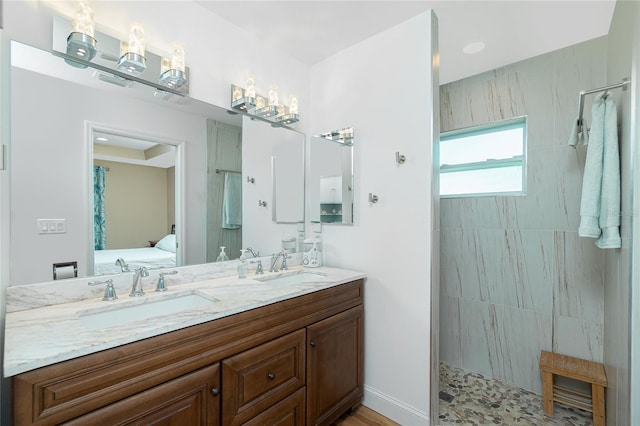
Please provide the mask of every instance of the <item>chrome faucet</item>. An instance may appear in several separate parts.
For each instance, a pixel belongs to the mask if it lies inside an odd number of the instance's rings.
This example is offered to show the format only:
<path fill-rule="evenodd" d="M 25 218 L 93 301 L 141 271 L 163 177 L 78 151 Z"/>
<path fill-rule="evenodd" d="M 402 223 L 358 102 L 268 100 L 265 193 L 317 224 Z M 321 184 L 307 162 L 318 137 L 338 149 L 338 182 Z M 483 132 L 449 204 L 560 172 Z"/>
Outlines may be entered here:
<path fill-rule="evenodd" d="M 115 265 L 121 267 L 121 272 L 130 272 L 129 267 L 125 260 L 123 258 L 119 258 L 115 261 Z"/>
<path fill-rule="evenodd" d="M 288 269 L 286 259 L 290 257 L 287 254 L 286 250 L 284 250 L 280 252 L 272 255 L 271 262 L 270 272 L 278 272 L 277 262 L 280 257 L 282 257 L 281 269 L 283 270 L 287 270 Z"/>
<path fill-rule="evenodd" d="M 131 291 L 129 295 L 131 297 L 136 297 L 144 295 L 142 288 L 142 277 L 148 277 L 149 275 L 146 267 L 141 267 L 136 269 L 133 278 L 133 282 Z"/>
<path fill-rule="evenodd" d="M 260 253 L 256 251 L 251 247 L 247 247 L 246 250 L 248 252 L 255 258 L 260 256 Z"/>
<path fill-rule="evenodd" d="M 178 271 L 174 270 L 170 271 L 164 272 L 160 272 L 155 291 L 158 292 L 163 292 L 167 290 L 167 289 L 164 278 L 165 275 L 174 275 L 178 273 Z"/>
<path fill-rule="evenodd" d="M 280 252 L 279 253 L 273 254 L 271 260 L 271 266 L 269 270 L 269 272 L 277 272 L 279 271 L 277 267 L 277 262 L 280 257 L 284 253 Z"/>
<path fill-rule="evenodd" d="M 261 275 L 265 272 L 263 272 L 263 268 L 262 261 L 260 260 L 255 260 L 248 263 L 252 264 L 257 263 L 255 274 L 257 275 Z"/>

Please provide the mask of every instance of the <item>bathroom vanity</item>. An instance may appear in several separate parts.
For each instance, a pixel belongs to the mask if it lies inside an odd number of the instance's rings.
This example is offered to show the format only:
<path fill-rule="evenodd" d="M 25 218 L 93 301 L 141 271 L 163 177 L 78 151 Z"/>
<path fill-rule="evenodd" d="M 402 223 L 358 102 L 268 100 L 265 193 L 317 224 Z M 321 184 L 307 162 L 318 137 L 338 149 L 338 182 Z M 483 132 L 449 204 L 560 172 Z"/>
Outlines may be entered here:
<path fill-rule="evenodd" d="M 363 395 L 363 275 L 341 273 L 337 280 L 280 287 L 267 281 L 246 280 L 236 286 L 249 301 L 252 290 L 257 294 L 250 303 L 241 303 L 244 307 L 224 303 L 225 293 L 231 299 L 231 293 L 216 289 L 217 281 L 228 291 L 232 278 L 173 286 L 176 291 L 200 292 L 216 296 L 222 307 L 218 311 L 203 314 L 199 323 L 152 336 L 16 374 L 13 378 L 14 425 L 162 424 L 181 425 L 329 425 L 343 414 L 359 405 Z M 176 315 L 177 323 L 191 324 L 194 317 L 187 314 L 188 322 Z M 165 330 L 171 321 L 170 314 L 157 330 Z M 118 333 L 114 325 L 112 332 L 104 330 L 105 340 Z M 147 334 L 145 322 L 140 321 L 141 335 Z M 6 333 L 11 341 L 11 320 Z M 104 331 L 98 329 L 90 333 L 94 337 Z M 29 315 L 16 312 L 7 316 Z M 69 325 L 68 332 L 73 333 L 74 325 Z"/>

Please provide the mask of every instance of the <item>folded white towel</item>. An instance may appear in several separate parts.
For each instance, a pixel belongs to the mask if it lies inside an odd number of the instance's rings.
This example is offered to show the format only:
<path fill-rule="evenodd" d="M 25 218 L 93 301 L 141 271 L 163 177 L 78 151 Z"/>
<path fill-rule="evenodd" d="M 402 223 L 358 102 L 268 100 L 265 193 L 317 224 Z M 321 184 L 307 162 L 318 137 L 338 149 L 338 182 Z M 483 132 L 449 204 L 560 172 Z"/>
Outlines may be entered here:
<path fill-rule="evenodd" d="M 617 127 L 617 115 L 615 103 L 610 95 L 601 94 L 596 97 L 592 109 L 592 125 L 584 172 L 580 213 L 581 219 L 579 230 L 579 235 L 583 237 L 598 238 L 596 245 L 601 248 L 618 248 L 622 245 L 619 232 L 620 218 L 620 178 Z"/>

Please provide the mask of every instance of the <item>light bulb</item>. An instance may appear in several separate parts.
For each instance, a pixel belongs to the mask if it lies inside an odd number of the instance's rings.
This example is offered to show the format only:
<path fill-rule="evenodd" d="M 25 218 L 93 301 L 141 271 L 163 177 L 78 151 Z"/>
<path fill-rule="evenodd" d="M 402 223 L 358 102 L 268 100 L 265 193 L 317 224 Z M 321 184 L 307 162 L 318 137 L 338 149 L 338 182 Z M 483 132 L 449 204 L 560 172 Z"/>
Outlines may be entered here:
<path fill-rule="evenodd" d="M 272 88 L 269 92 L 269 106 L 278 106 L 278 95 L 276 90 Z"/>
<path fill-rule="evenodd" d="M 237 86 L 233 85 L 232 101 L 236 101 L 242 98 L 242 93 L 241 89 Z"/>
<path fill-rule="evenodd" d="M 291 99 L 289 110 L 289 113 L 292 114 L 298 114 L 298 102 L 297 97 L 293 96 Z"/>
<path fill-rule="evenodd" d="M 245 97 L 250 98 L 256 98 L 255 82 L 253 77 L 249 77 L 247 80 L 245 91 Z"/>
<path fill-rule="evenodd" d="M 76 8 L 76 13 L 71 25 L 71 32 L 76 32 L 84 34 L 94 38 L 94 28 L 93 11 L 91 7 L 84 3 L 85 2 L 79 1 Z"/>
<path fill-rule="evenodd" d="M 174 42 L 171 46 L 171 69 L 178 70 L 185 73 L 185 53 L 183 45 L 180 43 Z"/>
<path fill-rule="evenodd" d="M 126 53 L 132 53 L 137 54 L 143 57 L 145 56 L 145 42 L 146 44 L 144 29 L 140 23 L 136 22 L 132 24 L 129 35 L 128 49 Z"/>
<path fill-rule="evenodd" d="M 161 74 L 163 74 L 171 69 L 171 60 L 167 58 L 163 57 L 161 59 Z"/>

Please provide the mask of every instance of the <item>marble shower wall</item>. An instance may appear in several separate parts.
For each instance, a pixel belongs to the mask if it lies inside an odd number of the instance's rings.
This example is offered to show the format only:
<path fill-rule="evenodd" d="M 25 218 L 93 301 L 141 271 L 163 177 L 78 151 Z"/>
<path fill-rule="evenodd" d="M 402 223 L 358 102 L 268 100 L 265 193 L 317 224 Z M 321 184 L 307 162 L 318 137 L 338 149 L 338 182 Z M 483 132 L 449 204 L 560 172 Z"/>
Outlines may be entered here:
<path fill-rule="evenodd" d="M 440 360 L 539 393 L 541 381 L 538 365 L 540 350 L 549 350 L 598 361 L 603 361 L 604 252 L 596 247 L 593 239 L 578 238 L 579 209 L 585 154 L 585 148 L 575 150 L 567 146 L 571 124 L 576 117 L 579 91 L 605 85 L 607 40 L 602 37 L 442 86 L 440 90 L 441 132 L 527 115 L 527 196 L 461 198 L 441 200 L 441 241 Z M 587 97 L 586 120 L 590 123 L 590 101 Z"/>

